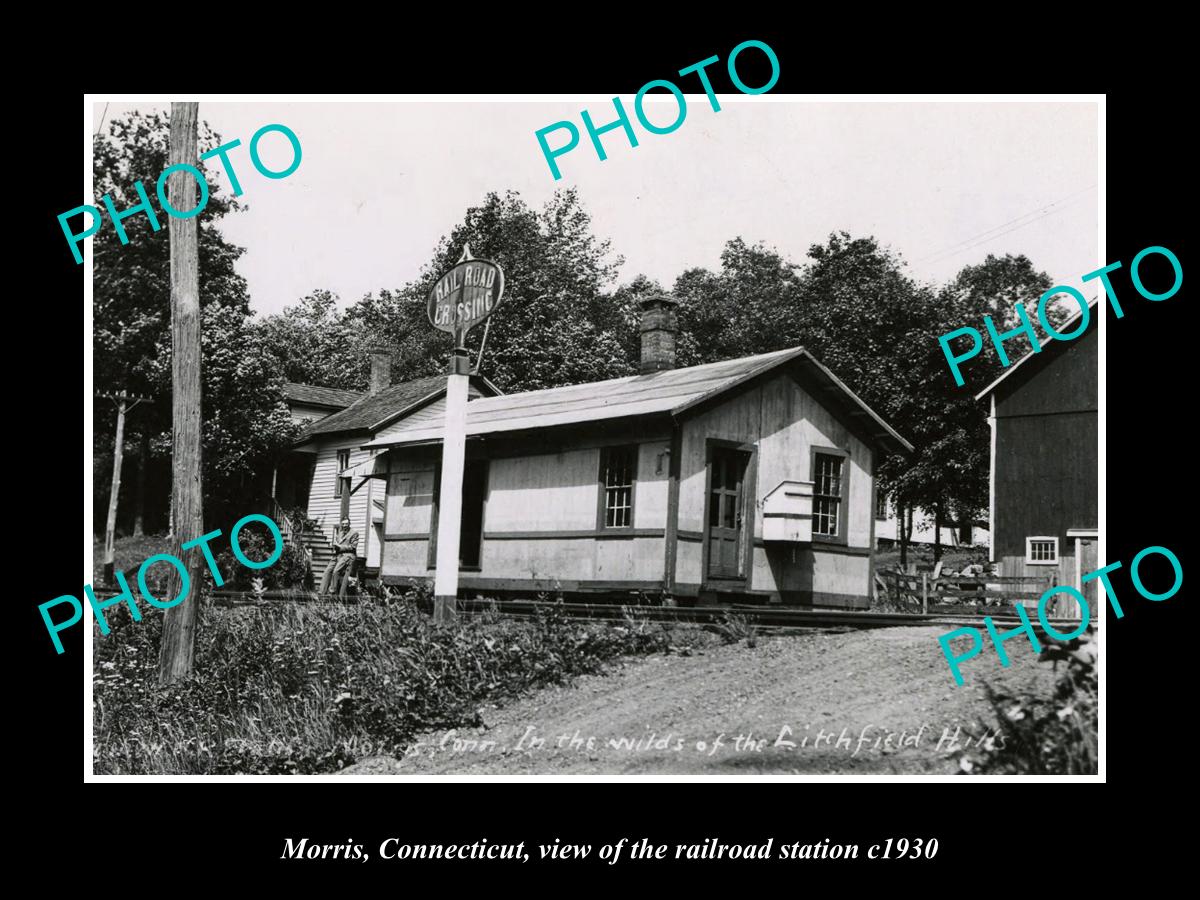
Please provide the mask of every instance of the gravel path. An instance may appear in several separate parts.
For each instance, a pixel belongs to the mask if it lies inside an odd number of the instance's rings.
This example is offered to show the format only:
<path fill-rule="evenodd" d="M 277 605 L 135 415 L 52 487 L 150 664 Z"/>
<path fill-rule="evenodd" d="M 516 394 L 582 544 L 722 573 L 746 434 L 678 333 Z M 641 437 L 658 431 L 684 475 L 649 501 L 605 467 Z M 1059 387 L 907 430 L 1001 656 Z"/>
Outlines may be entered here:
<path fill-rule="evenodd" d="M 709 648 L 692 656 L 656 656 L 619 662 L 604 676 L 584 676 L 568 686 L 544 689 L 501 708 L 482 708 L 484 727 L 423 734 L 402 761 L 382 756 L 362 761 L 342 774 L 451 775 L 617 774 L 623 775 L 849 773 L 955 773 L 959 766 L 954 752 L 973 735 L 983 738 L 994 719 L 983 692 L 983 683 L 1049 694 L 1054 680 L 1050 665 L 1037 663 L 1031 648 L 1010 642 L 1011 667 L 1001 668 L 995 654 L 986 652 L 964 665 L 965 685 L 956 687 L 936 639 L 944 627 L 916 627 L 782 637 L 760 637 L 754 649 L 741 644 Z"/>

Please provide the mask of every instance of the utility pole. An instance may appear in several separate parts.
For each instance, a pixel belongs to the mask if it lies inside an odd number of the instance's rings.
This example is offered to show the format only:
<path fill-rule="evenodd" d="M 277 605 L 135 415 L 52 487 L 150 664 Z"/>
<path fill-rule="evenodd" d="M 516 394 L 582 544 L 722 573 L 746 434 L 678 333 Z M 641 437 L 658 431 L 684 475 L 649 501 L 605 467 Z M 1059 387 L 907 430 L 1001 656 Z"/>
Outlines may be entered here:
<path fill-rule="evenodd" d="M 181 545 L 203 535 L 201 468 L 201 367 L 200 312 L 198 278 L 198 225 L 196 217 L 182 218 L 171 216 L 169 224 L 172 326 L 172 406 L 173 440 L 172 481 L 173 553 L 187 565 L 190 584 L 187 598 L 165 611 L 160 648 L 159 684 L 168 684 L 191 674 L 203 556 L 197 552 L 183 553 Z M 198 103 L 171 103 L 169 165 L 198 166 L 197 136 Z M 168 178 L 169 204 L 177 210 L 191 210 L 196 208 L 196 180 L 185 171 L 175 170 Z M 178 596 L 181 591 L 180 575 L 173 567 L 165 600 Z"/>
<path fill-rule="evenodd" d="M 101 398 L 117 400 L 118 405 L 116 434 L 114 446 L 112 479 L 105 535 L 103 580 L 108 585 L 114 584 L 115 533 L 123 456 L 124 426 L 126 413 L 130 411 L 140 402 L 149 402 L 151 398 L 128 394 L 123 391 L 116 393 L 100 393 Z M 126 403 L 131 400 L 132 404 L 127 407 Z"/>

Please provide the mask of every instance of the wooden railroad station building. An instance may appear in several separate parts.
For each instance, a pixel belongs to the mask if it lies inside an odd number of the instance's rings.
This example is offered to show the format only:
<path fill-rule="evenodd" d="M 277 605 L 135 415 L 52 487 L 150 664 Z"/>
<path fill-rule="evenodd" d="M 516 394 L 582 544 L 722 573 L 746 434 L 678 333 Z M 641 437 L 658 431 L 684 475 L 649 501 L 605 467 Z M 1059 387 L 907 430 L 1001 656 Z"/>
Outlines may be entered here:
<path fill-rule="evenodd" d="M 876 463 L 882 453 L 911 451 L 911 446 L 802 347 L 681 369 L 675 368 L 675 300 L 657 295 L 643 301 L 641 374 L 632 377 L 516 394 L 501 395 L 486 379 L 473 379 L 467 415 L 459 580 L 461 596 L 510 596 L 540 593 L 671 596 L 683 603 L 741 601 L 852 608 L 868 607 L 873 577 Z M 383 386 L 310 430 L 305 448 L 321 456 L 338 453 L 330 468 L 317 463 L 310 498 L 337 489 L 338 504 L 370 483 L 366 508 L 376 549 L 361 550 L 386 584 L 413 584 L 431 579 L 436 560 L 443 404 L 434 378 L 416 388 Z M 354 413 L 366 403 L 375 410 L 366 416 Z"/>

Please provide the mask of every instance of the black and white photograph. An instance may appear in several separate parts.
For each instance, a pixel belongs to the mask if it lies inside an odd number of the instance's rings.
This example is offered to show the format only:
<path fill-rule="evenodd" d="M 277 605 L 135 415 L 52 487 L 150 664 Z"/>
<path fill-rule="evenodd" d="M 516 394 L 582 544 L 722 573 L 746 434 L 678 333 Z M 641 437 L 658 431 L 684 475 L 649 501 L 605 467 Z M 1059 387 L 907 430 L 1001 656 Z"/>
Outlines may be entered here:
<path fill-rule="evenodd" d="M 1155 247 L 1103 274 L 1103 96 L 793 95 L 765 88 L 774 55 L 750 45 L 727 72 L 727 48 L 702 85 L 694 71 L 633 96 L 258 95 L 177 100 L 88 94 L 88 199 L 61 217 L 63 258 L 87 277 L 90 585 L 75 598 L 39 598 L 47 646 L 84 631 L 90 777 L 384 780 L 430 778 L 960 780 L 1039 776 L 1101 781 L 1099 621 L 1111 610 L 1105 579 L 1101 319 L 1171 295 L 1178 248 Z M 1176 557 L 1160 548 L 1132 565 L 1142 597 L 1169 598 Z"/>

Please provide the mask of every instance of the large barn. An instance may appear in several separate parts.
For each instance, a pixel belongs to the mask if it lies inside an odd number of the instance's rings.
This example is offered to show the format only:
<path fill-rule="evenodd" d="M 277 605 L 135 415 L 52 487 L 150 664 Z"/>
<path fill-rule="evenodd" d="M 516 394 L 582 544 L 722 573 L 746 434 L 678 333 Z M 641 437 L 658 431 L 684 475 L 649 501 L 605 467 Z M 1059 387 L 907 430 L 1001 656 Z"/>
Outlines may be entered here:
<path fill-rule="evenodd" d="M 1098 318 L 1095 299 L 1089 305 L 1090 322 L 1084 334 L 1070 341 L 1048 340 L 1038 353 L 1030 352 L 976 396 L 991 402 L 991 462 L 990 493 L 991 561 L 999 563 L 1001 576 L 1051 577 L 1054 585 L 1071 585 L 1082 591 L 1092 610 L 1096 610 L 1096 580 L 1083 584 L 1080 576 L 1098 568 Z M 1063 334 L 1075 330 L 1082 315 L 1082 310 L 1058 328 Z M 1062 609 L 1064 615 L 1078 610 Z"/>
<path fill-rule="evenodd" d="M 802 347 L 682 369 L 674 368 L 675 300 L 659 296 L 643 300 L 641 375 L 520 394 L 475 397 L 467 405 L 467 457 L 463 491 L 460 590 L 466 596 L 541 592 L 669 596 L 707 602 L 742 599 L 800 605 L 864 608 L 872 593 L 876 462 L 882 453 L 911 451 L 912 447 Z M 401 415 L 360 446 L 373 457 L 340 473 L 357 484 L 372 480 L 384 483 L 380 576 L 385 583 L 414 584 L 434 574 L 442 429 L 440 406 L 423 416 Z"/>

